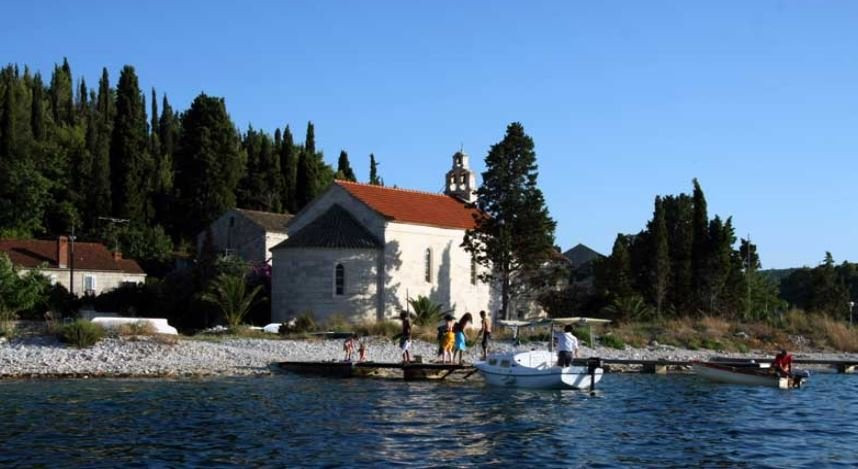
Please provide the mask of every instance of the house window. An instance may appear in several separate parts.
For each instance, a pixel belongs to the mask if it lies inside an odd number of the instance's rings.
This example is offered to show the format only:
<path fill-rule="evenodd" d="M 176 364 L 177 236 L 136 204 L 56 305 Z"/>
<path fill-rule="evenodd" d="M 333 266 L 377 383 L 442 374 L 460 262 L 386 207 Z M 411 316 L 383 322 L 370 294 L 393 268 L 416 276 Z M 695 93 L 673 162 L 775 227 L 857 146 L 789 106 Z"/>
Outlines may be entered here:
<path fill-rule="evenodd" d="M 91 275 L 84 275 L 84 288 L 85 294 L 95 294 L 96 286 L 96 280 L 95 276 Z"/>
<path fill-rule="evenodd" d="M 345 285 L 345 275 L 344 266 L 341 264 L 337 264 L 335 268 L 335 295 L 340 296 L 344 295 Z"/>
<path fill-rule="evenodd" d="M 432 252 L 431 248 L 427 248 L 425 252 L 425 281 L 432 283 Z"/>
<path fill-rule="evenodd" d="M 477 283 L 477 264 L 476 259 L 472 257 L 471 261 L 470 280 L 472 285 L 476 285 Z"/>

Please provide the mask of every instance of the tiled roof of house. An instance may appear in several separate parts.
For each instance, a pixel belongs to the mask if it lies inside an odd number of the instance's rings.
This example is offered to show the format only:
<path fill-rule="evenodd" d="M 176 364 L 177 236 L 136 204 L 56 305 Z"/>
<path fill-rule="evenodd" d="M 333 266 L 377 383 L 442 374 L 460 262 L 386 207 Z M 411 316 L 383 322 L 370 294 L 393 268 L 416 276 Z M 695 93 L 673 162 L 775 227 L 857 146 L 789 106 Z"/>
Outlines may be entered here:
<path fill-rule="evenodd" d="M 579 244 L 565 252 L 564 254 L 569 260 L 572 266 L 576 268 L 600 258 L 604 257 L 603 255 L 584 245 L 579 243 Z"/>
<path fill-rule="evenodd" d="M 55 269 L 59 268 L 58 259 L 58 240 L 0 240 L 0 252 L 6 253 L 14 264 L 26 268 L 46 267 Z M 74 242 L 74 264 L 75 270 L 86 271 L 113 271 L 126 273 L 143 274 L 144 272 L 136 261 L 130 259 L 116 258 L 103 244 L 84 242 Z"/>
<path fill-rule="evenodd" d="M 287 248 L 360 248 L 374 249 L 382 246 L 381 242 L 347 211 L 339 205 L 334 204 L 324 213 L 272 249 Z"/>
<path fill-rule="evenodd" d="M 286 225 L 292 217 L 292 215 L 287 213 L 280 213 L 268 212 L 236 208 L 235 210 L 268 232 L 286 233 Z"/>
<path fill-rule="evenodd" d="M 474 215 L 478 213 L 476 209 L 467 207 L 464 202 L 454 197 L 441 194 L 385 187 L 338 180 L 334 182 L 368 206 L 388 219 L 396 222 L 418 224 L 448 228 L 471 229 L 475 226 Z"/>

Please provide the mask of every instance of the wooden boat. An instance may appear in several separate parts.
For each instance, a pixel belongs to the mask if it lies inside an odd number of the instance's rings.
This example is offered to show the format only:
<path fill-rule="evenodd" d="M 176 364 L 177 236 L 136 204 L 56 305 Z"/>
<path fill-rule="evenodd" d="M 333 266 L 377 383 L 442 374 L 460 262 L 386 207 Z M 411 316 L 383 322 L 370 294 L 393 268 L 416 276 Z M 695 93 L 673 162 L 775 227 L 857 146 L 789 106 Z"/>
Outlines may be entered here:
<path fill-rule="evenodd" d="M 596 383 L 602 379 L 603 371 L 597 358 L 586 366 L 576 366 L 564 367 L 556 366 L 557 357 L 555 353 L 543 350 L 499 353 L 490 355 L 486 361 L 477 362 L 473 365 L 481 374 L 489 385 L 539 389 L 594 389 Z"/>
<path fill-rule="evenodd" d="M 755 363 L 724 363 L 702 362 L 697 361 L 692 364 L 695 374 L 713 381 L 734 384 L 775 387 L 783 389 L 788 389 L 801 387 L 810 375 L 805 371 L 796 371 L 790 376 L 782 377 L 775 373 L 771 369 L 762 367 Z"/>

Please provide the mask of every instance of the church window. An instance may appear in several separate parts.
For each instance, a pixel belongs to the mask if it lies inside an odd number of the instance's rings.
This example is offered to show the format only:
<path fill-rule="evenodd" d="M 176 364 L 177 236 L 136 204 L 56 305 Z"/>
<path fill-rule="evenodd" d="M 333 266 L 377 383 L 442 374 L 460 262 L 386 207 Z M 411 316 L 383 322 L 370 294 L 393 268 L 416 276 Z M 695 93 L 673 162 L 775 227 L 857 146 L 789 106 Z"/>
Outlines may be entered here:
<path fill-rule="evenodd" d="M 471 261 L 470 280 L 472 285 L 476 285 L 477 283 L 477 264 L 476 259 L 472 257 Z"/>
<path fill-rule="evenodd" d="M 337 264 L 335 268 L 335 295 L 340 296 L 344 295 L 345 285 L 345 275 L 344 266 L 341 264 Z"/>
<path fill-rule="evenodd" d="M 432 283 L 432 252 L 431 248 L 427 248 L 425 254 L 425 281 Z"/>

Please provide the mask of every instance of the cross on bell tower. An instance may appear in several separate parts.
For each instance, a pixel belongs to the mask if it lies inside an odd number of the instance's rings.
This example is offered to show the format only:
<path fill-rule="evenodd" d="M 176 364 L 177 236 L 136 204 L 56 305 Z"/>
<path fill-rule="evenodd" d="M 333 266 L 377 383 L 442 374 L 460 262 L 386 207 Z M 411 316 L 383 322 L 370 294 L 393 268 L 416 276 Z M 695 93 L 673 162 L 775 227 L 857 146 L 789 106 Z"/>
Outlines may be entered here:
<path fill-rule="evenodd" d="M 461 150 L 453 154 L 453 165 L 451 170 L 447 172 L 445 183 L 445 194 L 454 196 L 468 203 L 472 203 L 476 201 L 475 185 L 475 177 L 469 168 L 468 162 L 469 156 Z"/>

